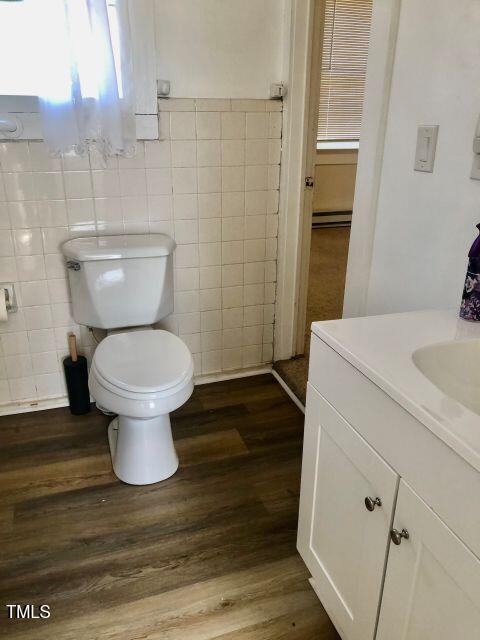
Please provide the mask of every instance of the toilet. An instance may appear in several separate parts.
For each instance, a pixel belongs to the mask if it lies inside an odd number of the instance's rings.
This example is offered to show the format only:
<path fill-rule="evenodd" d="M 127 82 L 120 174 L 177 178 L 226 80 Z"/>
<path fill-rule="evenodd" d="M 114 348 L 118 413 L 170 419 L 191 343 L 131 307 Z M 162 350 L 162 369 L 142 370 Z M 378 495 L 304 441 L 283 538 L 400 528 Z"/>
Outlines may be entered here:
<path fill-rule="evenodd" d="M 102 410 L 116 415 L 108 427 L 108 437 L 114 473 L 125 483 L 136 485 L 152 484 L 166 479 L 174 474 L 178 467 L 178 459 L 173 442 L 169 414 L 184 404 L 193 392 L 193 360 L 190 352 L 182 340 L 168 331 L 152 328 L 153 324 L 173 312 L 173 254 L 176 245 L 169 236 L 162 234 L 145 234 L 79 238 L 67 241 L 62 247 L 69 275 L 74 319 L 79 324 L 108 331 L 108 335 L 96 348 L 90 368 L 89 387 L 91 395 Z"/>

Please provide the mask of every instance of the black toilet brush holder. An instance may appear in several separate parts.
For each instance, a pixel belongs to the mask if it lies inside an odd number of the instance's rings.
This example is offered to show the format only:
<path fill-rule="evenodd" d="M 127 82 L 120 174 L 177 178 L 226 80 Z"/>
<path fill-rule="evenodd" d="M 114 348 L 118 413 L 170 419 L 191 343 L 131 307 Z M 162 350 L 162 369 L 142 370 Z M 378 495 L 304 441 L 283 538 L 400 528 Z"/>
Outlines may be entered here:
<path fill-rule="evenodd" d="M 76 338 L 75 334 L 69 334 L 68 338 L 70 355 L 63 359 L 63 364 L 69 400 L 70 410 L 73 415 L 82 415 L 87 413 L 91 410 L 90 399 L 90 395 L 88 385 L 88 370 L 86 357 L 77 354 Z"/>

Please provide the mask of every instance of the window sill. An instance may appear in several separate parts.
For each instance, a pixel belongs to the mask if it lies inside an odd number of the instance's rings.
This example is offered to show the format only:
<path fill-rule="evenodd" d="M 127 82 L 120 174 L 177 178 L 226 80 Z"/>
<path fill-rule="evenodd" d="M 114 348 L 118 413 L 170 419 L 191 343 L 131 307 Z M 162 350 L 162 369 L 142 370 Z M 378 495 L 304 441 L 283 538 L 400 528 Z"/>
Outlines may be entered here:
<path fill-rule="evenodd" d="M 33 112 L 29 113 L 25 112 L 16 112 L 12 113 L 0 111 L 0 116 L 8 117 L 10 113 L 20 122 L 20 130 L 12 136 L 0 129 L 0 142 L 16 140 L 41 140 L 43 136 L 41 127 L 40 116 L 39 112 Z M 159 138 L 158 117 L 156 114 L 135 114 L 137 140 L 155 140 Z"/>
<path fill-rule="evenodd" d="M 327 141 L 322 142 L 317 142 L 316 146 L 317 150 L 359 150 L 359 141 L 333 141 L 331 142 Z"/>

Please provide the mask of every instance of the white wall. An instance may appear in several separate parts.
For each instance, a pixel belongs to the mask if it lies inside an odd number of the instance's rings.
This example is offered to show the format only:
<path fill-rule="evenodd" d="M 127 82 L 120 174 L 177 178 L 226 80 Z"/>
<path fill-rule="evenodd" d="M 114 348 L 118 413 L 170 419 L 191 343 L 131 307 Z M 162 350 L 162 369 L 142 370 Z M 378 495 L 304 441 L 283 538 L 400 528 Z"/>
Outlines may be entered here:
<path fill-rule="evenodd" d="M 388 120 L 367 305 L 367 314 L 384 313 L 421 308 L 458 306 L 461 295 L 468 249 L 476 234 L 475 224 L 480 220 L 480 182 L 470 180 L 472 138 L 480 108 L 480 3 L 476 0 L 402 0 Z M 413 172 L 417 126 L 423 124 L 440 124 L 434 174 Z"/>
<path fill-rule="evenodd" d="M 156 28 L 157 72 L 158 78 L 171 80 L 171 97 L 242 98 L 268 98 L 270 83 L 281 80 L 283 47 L 284 0 L 156 0 Z"/>
<path fill-rule="evenodd" d="M 358 150 L 334 150 L 324 149 L 316 151 L 313 203 L 313 213 L 322 212 L 352 211 L 357 167 Z"/>

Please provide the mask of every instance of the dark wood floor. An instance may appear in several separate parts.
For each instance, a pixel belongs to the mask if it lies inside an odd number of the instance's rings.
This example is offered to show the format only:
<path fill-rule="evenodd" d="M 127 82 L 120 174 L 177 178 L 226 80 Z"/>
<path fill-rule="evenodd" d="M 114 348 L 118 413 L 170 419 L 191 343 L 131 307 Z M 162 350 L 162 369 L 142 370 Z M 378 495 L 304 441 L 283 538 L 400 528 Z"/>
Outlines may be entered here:
<path fill-rule="evenodd" d="M 269 374 L 197 387 L 191 400 L 173 416 L 173 429 L 181 465 L 176 475 L 163 483 L 142 487 L 123 485 L 112 473 L 106 435 L 107 417 L 95 411 L 88 416 L 74 417 L 65 408 L 0 418 L 0 635 L 14 639 L 57 640 L 221 640 L 331 640 L 339 638 L 307 581 L 309 576 L 295 548 L 303 422 L 303 416 Z M 6 620 L 6 603 L 50 604 L 52 614 L 50 620 Z"/>

